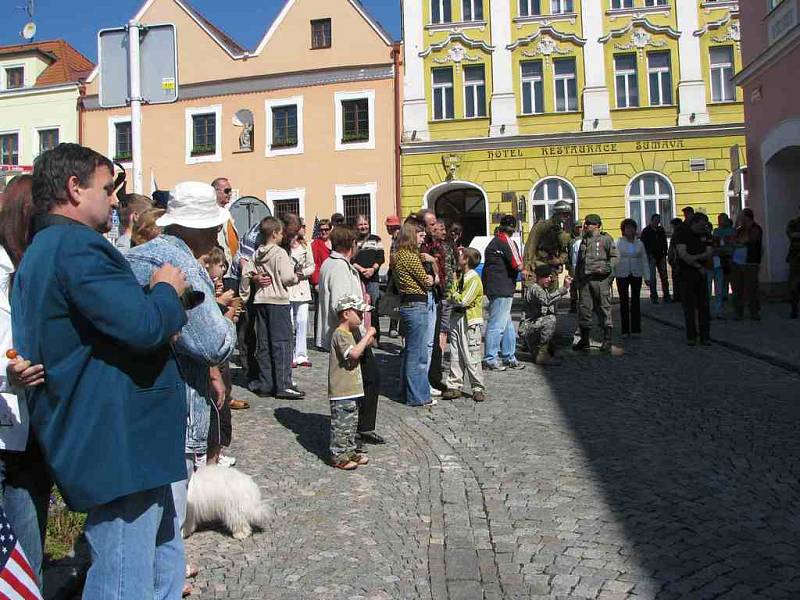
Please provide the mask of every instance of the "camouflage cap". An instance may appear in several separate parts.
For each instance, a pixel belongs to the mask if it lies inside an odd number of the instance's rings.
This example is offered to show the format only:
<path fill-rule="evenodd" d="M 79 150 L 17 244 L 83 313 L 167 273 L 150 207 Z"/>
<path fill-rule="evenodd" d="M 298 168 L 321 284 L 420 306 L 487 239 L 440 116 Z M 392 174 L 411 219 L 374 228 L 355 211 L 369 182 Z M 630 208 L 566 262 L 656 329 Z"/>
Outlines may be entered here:
<path fill-rule="evenodd" d="M 584 218 L 584 222 L 588 224 L 602 225 L 602 221 L 601 217 L 597 214 L 591 213 Z"/>
<path fill-rule="evenodd" d="M 335 311 L 337 314 L 349 309 L 352 309 L 361 312 L 370 311 L 374 308 L 368 304 L 360 297 L 353 295 L 346 295 L 341 297 L 340 297 L 335 306 Z"/>

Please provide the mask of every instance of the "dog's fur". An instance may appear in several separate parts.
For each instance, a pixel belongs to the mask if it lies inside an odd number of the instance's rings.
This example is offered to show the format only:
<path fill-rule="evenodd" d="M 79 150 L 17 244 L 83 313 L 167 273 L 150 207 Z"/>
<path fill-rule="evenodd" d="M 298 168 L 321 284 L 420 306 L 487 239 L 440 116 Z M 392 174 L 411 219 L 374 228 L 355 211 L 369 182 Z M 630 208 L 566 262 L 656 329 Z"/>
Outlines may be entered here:
<path fill-rule="evenodd" d="M 236 469 L 223 467 L 216 465 L 209 465 L 200 468 L 193 474 L 188 487 L 188 497 L 186 518 L 182 531 L 185 538 L 189 537 L 200 525 L 221 522 L 236 539 L 245 539 L 251 535 L 253 527 L 263 529 L 272 514 L 268 505 L 262 502 L 260 490 L 252 478 Z"/>

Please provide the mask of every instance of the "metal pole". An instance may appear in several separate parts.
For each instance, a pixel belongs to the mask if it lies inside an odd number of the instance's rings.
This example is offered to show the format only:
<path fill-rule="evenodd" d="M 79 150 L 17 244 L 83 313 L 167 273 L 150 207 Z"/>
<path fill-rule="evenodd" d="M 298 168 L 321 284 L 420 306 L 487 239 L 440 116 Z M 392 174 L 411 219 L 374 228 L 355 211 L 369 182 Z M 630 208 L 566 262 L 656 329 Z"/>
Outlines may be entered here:
<path fill-rule="evenodd" d="M 142 144 L 141 132 L 142 128 L 141 107 L 142 103 L 141 92 L 140 36 L 140 25 L 137 21 L 131 20 L 128 25 L 129 49 L 129 56 L 131 120 L 133 187 L 134 193 L 143 194 Z"/>

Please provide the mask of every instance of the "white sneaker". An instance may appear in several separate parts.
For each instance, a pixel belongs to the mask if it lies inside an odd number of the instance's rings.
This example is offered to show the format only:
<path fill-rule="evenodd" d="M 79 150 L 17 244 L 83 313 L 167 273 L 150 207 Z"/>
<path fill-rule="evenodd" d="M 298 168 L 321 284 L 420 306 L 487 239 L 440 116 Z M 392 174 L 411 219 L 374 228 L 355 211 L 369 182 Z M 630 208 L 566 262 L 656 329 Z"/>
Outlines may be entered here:
<path fill-rule="evenodd" d="M 236 458 L 231 456 L 225 455 L 219 455 L 218 462 L 219 466 L 226 467 L 233 467 L 236 463 Z"/>
<path fill-rule="evenodd" d="M 442 396 L 442 392 L 438 389 L 431 387 L 430 389 L 430 393 L 431 397 L 440 397 Z"/>
<path fill-rule="evenodd" d="M 438 405 L 438 400 L 436 397 L 432 397 L 431 399 L 430 406 L 434 406 Z"/>

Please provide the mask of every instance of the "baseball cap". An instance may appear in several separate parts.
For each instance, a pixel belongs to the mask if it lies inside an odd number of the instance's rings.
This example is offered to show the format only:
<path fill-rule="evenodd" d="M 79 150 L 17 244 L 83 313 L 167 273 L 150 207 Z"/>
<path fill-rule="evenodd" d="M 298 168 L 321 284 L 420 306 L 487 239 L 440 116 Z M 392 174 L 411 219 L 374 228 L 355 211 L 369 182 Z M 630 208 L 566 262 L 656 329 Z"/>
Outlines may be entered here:
<path fill-rule="evenodd" d="M 399 217 L 396 215 L 391 215 L 386 218 L 385 225 L 388 226 L 401 226 L 401 222 Z"/>
<path fill-rule="evenodd" d="M 362 312 L 370 311 L 374 308 L 362 300 L 364 299 L 354 295 L 345 295 L 338 300 L 335 306 L 335 311 L 337 314 L 349 309 L 351 309 Z"/>

